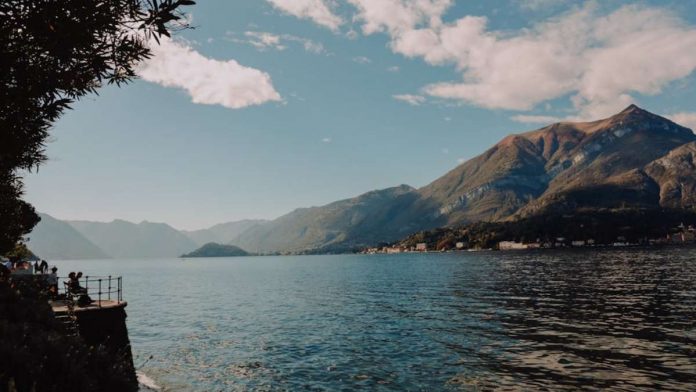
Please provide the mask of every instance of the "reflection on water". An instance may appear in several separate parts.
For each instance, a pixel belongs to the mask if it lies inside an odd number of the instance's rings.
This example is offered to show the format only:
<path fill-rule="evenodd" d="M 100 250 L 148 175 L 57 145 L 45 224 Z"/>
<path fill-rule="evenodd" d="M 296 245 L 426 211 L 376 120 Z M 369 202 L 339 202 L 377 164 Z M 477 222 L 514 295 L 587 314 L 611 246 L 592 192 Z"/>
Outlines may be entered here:
<path fill-rule="evenodd" d="M 137 364 L 152 355 L 142 370 L 169 391 L 264 390 L 352 390 L 358 388 L 377 390 L 575 390 L 579 388 L 622 390 L 696 390 L 696 251 L 687 249 L 608 251 L 348 256 L 318 256 L 188 260 L 63 262 L 62 270 L 78 269 L 98 273 L 123 274 L 129 315 L 128 321 Z"/>
<path fill-rule="evenodd" d="M 693 253 L 681 250 L 656 254 L 648 252 L 625 252 L 523 253 L 505 255 L 493 272 L 474 292 L 454 289 L 457 296 L 476 297 L 484 310 L 495 310 L 494 319 L 498 326 L 481 350 L 471 365 L 492 376 L 479 383 L 483 388 L 572 389 L 583 387 L 608 388 L 612 390 L 694 390 L 696 386 L 696 260 Z M 461 270 L 460 278 L 465 279 L 466 272 Z"/>

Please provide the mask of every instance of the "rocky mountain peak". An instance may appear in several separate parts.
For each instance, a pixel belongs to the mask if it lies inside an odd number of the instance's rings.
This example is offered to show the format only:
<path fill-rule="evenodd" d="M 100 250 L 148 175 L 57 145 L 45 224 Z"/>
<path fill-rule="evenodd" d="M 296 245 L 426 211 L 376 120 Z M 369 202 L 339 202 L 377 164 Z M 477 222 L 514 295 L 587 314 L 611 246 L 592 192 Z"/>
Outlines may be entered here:
<path fill-rule="evenodd" d="M 672 133 L 681 133 L 688 137 L 692 133 L 689 129 L 677 124 L 666 118 L 650 112 L 632 104 L 622 111 L 615 115 L 609 118 L 609 126 L 635 126 L 639 129 L 649 129 L 655 131 L 668 131 Z"/>
<path fill-rule="evenodd" d="M 640 113 L 648 113 L 647 111 L 634 104 L 632 104 L 630 105 L 620 112 L 621 114 Z"/>

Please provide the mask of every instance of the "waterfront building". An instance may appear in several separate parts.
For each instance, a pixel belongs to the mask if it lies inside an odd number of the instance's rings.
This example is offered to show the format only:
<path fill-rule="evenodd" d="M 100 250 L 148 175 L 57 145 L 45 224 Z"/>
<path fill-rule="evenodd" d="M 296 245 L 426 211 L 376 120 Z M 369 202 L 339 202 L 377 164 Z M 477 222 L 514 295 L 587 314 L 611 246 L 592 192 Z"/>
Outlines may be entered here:
<path fill-rule="evenodd" d="M 499 242 L 499 250 L 519 250 L 528 249 L 527 245 L 522 243 L 511 241 L 503 241 Z"/>

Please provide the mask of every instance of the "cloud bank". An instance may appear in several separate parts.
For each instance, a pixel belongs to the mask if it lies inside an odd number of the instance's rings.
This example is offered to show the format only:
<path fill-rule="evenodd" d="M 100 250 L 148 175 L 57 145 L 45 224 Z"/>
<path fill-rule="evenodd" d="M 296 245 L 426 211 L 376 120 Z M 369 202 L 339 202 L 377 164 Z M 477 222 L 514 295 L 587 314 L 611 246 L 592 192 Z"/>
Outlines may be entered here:
<path fill-rule="evenodd" d="M 281 101 L 281 97 L 274 87 L 270 76 L 266 73 L 257 69 L 241 65 L 232 59 L 224 61 L 207 58 L 196 51 L 187 44 L 162 37 L 159 45 L 153 44 L 151 48 L 153 54 L 152 58 L 143 62 L 136 73 L 143 79 L 167 87 L 174 87 L 184 89 L 189 95 L 194 103 L 215 105 L 219 105 L 233 109 L 237 109 L 274 101 Z"/>
<path fill-rule="evenodd" d="M 589 2 L 547 20 L 517 31 L 497 31 L 490 28 L 488 18 L 479 16 L 467 16 L 444 22 L 443 17 L 453 4 L 453 0 L 345 0 L 354 11 L 351 19 L 365 35 L 381 33 L 389 36 L 389 48 L 394 52 L 410 58 L 419 58 L 434 66 L 451 66 L 460 73 L 462 79 L 435 83 L 422 87 L 423 94 L 487 108 L 527 111 L 546 101 L 567 97 L 574 108 L 573 118 L 578 120 L 600 118 L 613 113 L 633 102 L 635 94 L 656 95 L 674 81 L 684 78 L 696 70 L 696 28 L 674 13 L 664 8 L 641 5 L 625 5 L 607 14 L 597 2 Z M 315 4 L 322 3 L 318 9 L 331 11 L 328 1 L 313 0 Z M 533 7 L 547 1 L 526 2 Z"/>

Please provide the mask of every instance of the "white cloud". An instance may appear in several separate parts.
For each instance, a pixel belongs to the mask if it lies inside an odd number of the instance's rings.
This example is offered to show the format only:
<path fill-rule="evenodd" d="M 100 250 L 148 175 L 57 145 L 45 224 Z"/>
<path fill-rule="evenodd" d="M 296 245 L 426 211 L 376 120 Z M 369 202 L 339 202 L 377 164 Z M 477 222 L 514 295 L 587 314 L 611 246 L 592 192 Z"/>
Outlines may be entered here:
<path fill-rule="evenodd" d="M 309 19 L 320 25 L 335 31 L 342 25 L 343 21 L 340 17 L 334 14 L 330 6 L 330 2 L 323 0 L 267 0 L 275 7 L 286 13 L 300 18 Z"/>
<path fill-rule="evenodd" d="M 243 33 L 244 38 L 240 38 L 233 32 L 228 32 L 226 38 L 228 40 L 236 43 L 252 45 L 260 51 L 263 51 L 271 49 L 281 51 L 287 49 L 289 43 L 296 43 L 302 46 L 304 50 L 311 53 L 320 54 L 325 52 L 323 44 L 304 38 L 288 34 L 279 35 L 267 32 L 253 31 L 247 31 Z"/>
<path fill-rule="evenodd" d="M 218 105 L 234 109 L 242 108 L 274 101 L 281 101 L 281 95 L 275 90 L 270 75 L 260 70 L 241 65 L 234 60 L 222 61 L 208 58 L 200 54 L 185 43 L 162 37 L 159 45 L 155 44 L 151 45 L 153 56 L 141 64 L 138 69 L 138 75 L 145 80 L 167 87 L 176 87 L 186 90 L 194 103 Z"/>
<path fill-rule="evenodd" d="M 363 56 L 359 56 L 355 57 L 351 60 L 359 64 L 368 64 L 372 62 L 372 60 L 367 57 Z"/>
<path fill-rule="evenodd" d="M 458 158 L 457 161 L 458 164 L 462 164 L 466 162 L 468 160 L 464 158 Z"/>
<path fill-rule="evenodd" d="M 692 131 L 696 132 L 696 112 L 680 112 L 665 116 L 667 117 L 676 123 L 691 129 Z"/>
<path fill-rule="evenodd" d="M 425 23 L 435 26 L 441 23 L 440 16 L 452 5 L 452 0 L 347 0 L 358 9 L 354 19 L 361 22 L 364 35 L 379 32 L 387 32 L 394 36 L 413 29 L 420 24 Z"/>
<path fill-rule="evenodd" d="M 663 7 L 634 4 L 625 5 L 608 13 L 597 1 L 572 5 L 569 11 L 517 31 L 490 29 L 487 17 L 467 15 L 453 20 L 442 20 L 454 0 L 346 0 L 355 10 L 352 20 L 367 35 L 385 32 L 389 37 L 391 51 L 412 58 L 420 58 L 434 66 L 452 66 L 462 75 L 460 80 L 434 83 L 423 88 L 423 94 L 468 103 L 482 107 L 526 111 L 552 100 L 569 97 L 575 111 L 567 118 L 580 119 L 596 119 L 612 114 L 634 102 L 636 95 L 656 95 L 673 82 L 684 78 L 696 70 L 696 27 L 687 23 L 684 18 Z M 309 18 L 322 25 L 336 29 L 342 20 L 331 11 L 332 0 L 267 0 L 296 16 Z M 533 10 L 563 4 L 564 0 L 523 0 L 518 3 L 521 7 Z M 314 16 L 308 16 L 311 8 Z"/>
<path fill-rule="evenodd" d="M 281 42 L 281 36 L 266 32 L 247 31 L 243 34 L 249 39 L 245 42 L 260 50 L 264 50 L 270 48 L 278 50 L 283 50 L 286 48 Z"/>
<path fill-rule="evenodd" d="M 426 101 L 426 98 L 422 96 L 418 95 L 406 94 L 399 94 L 391 96 L 395 99 L 402 101 L 414 106 L 418 106 Z"/>
<path fill-rule="evenodd" d="M 323 138 L 322 141 L 324 143 L 331 143 L 332 141 L 332 139 L 327 137 L 328 138 Z"/>
<path fill-rule="evenodd" d="M 536 124 L 549 124 L 559 122 L 563 120 L 555 116 L 536 115 L 517 115 L 510 118 L 517 122 L 523 123 Z"/>
<path fill-rule="evenodd" d="M 400 71 L 400 67 L 398 66 L 390 66 L 392 67 L 388 67 L 387 70 L 389 72 L 395 73 Z"/>
<path fill-rule="evenodd" d="M 313 53 L 318 54 L 324 53 L 325 51 L 323 44 L 307 39 L 299 38 L 299 42 L 301 42 L 305 50 L 305 51 Z"/>
<path fill-rule="evenodd" d="M 634 101 L 633 93 L 656 95 L 670 82 L 686 77 L 696 69 L 696 29 L 688 25 L 664 9 L 625 6 L 608 15 L 600 15 L 594 7 L 588 6 L 511 35 L 488 30 L 486 18 L 466 16 L 450 24 L 406 31 L 392 37 L 392 50 L 410 57 L 421 57 L 432 65 L 454 64 L 462 73 L 463 81 L 438 83 L 424 87 L 424 93 L 437 97 L 458 100 L 489 108 L 528 110 L 545 101 L 571 95 L 578 119 L 600 118 L 616 112 Z"/>

